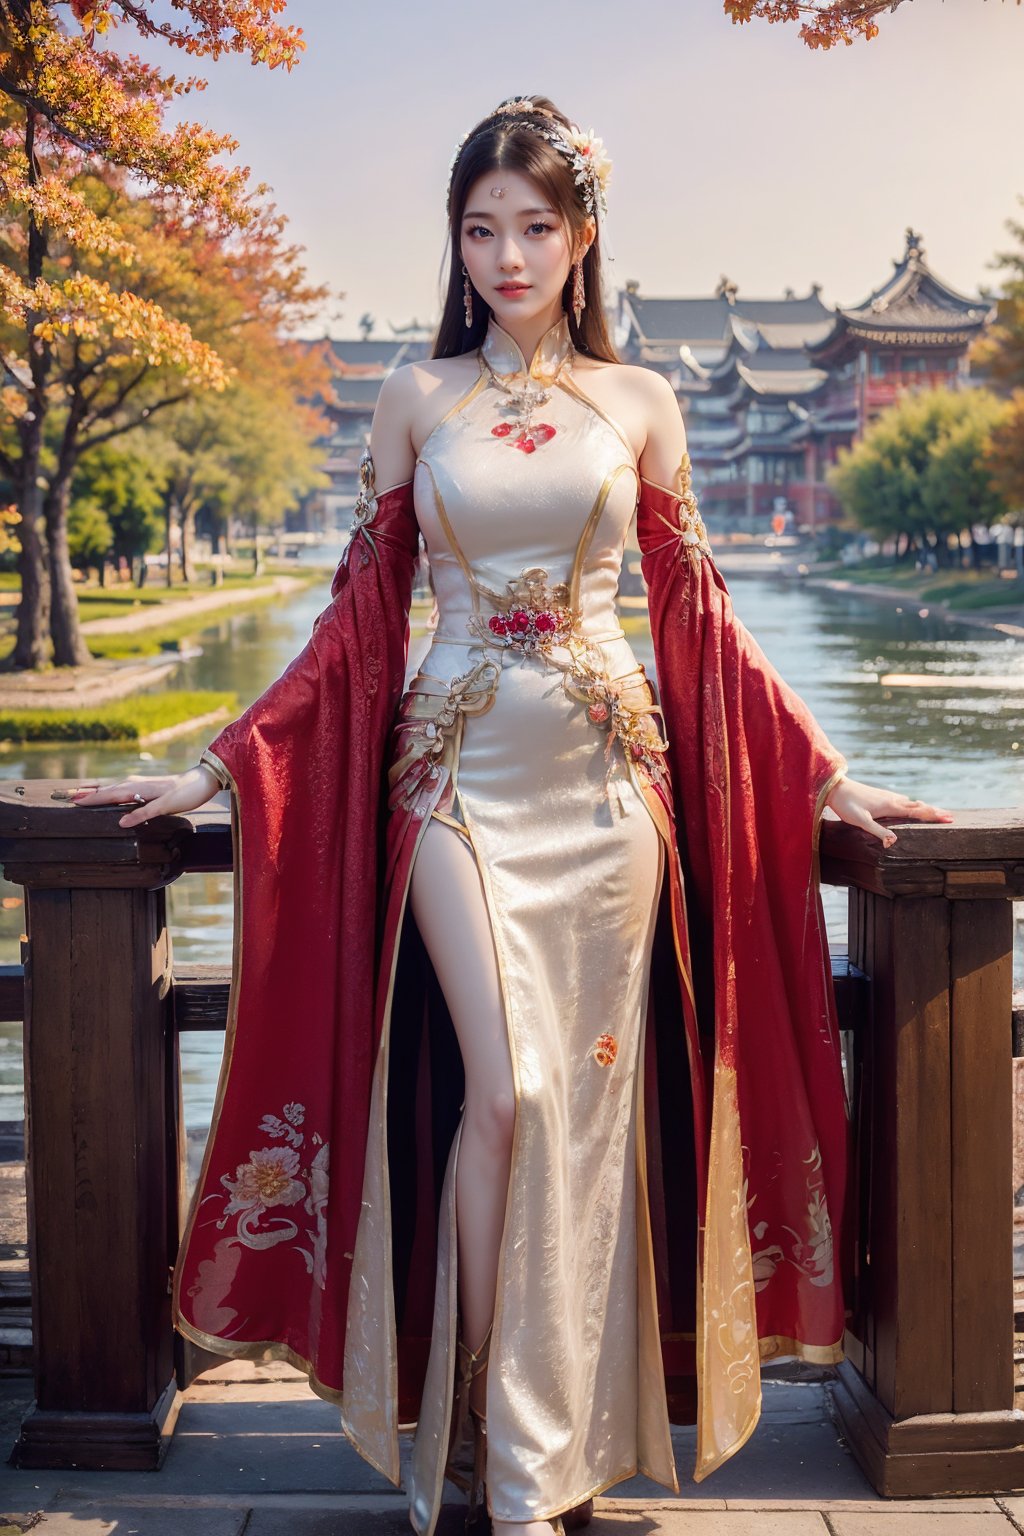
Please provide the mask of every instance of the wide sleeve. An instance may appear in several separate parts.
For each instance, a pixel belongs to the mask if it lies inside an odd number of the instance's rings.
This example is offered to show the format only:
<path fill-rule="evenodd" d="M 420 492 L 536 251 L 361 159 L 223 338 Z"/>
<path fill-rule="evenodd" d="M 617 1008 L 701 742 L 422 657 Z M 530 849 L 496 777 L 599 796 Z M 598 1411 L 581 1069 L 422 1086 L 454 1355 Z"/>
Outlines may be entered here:
<path fill-rule="evenodd" d="M 728 588 L 715 563 L 684 456 L 677 491 L 640 480 L 638 525 L 685 882 L 699 1021 L 716 1064 L 711 1159 L 721 1187 L 708 1196 L 723 1211 L 741 1186 L 746 1204 L 750 1258 L 736 1265 L 737 1233 L 725 1216 L 717 1224 L 725 1237 L 706 1262 L 719 1266 L 730 1294 L 752 1297 L 748 1313 L 756 1318 L 755 1358 L 792 1353 L 820 1361 L 840 1359 L 844 1322 L 842 1273 L 850 1250 L 844 1227 L 848 1116 L 829 950 L 819 889 L 818 838 L 826 798 L 845 773 L 846 760 L 734 613 Z"/>
<path fill-rule="evenodd" d="M 212 740 L 201 756 L 231 793 L 235 925 L 227 1033 L 209 1140 L 174 1272 L 174 1317 L 179 1330 L 207 1348 L 230 1355 L 277 1354 L 308 1370 L 313 1389 L 330 1398 L 341 1390 L 346 1296 L 359 1209 L 373 1067 L 384 761 L 389 730 L 404 681 L 412 585 L 418 545 L 411 481 L 375 495 L 367 452 L 354 532 L 332 584 L 331 602 L 316 618 L 307 644 L 276 681 Z"/>

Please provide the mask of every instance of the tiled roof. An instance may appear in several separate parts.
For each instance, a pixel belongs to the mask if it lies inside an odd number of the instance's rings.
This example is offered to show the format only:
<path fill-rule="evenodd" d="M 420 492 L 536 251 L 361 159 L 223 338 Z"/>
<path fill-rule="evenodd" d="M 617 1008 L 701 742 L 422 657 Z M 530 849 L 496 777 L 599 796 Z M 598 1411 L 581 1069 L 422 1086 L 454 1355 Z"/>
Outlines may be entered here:
<path fill-rule="evenodd" d="M 399 338 L 389 340 L 337 339 L 328 339 L 329 350 L 344 366 L 375 367 L 385 370 L 394 365 L 397 356 L 406 344 Z"/>
<path fill-rule="evenodd" d="M 722 341 L 728 337 L 732 316 L 757 323 L 804 326 L 829 320 L 831 312 L 823 305 L 818 294 L 813 292 L 804 298 L 750 299 L 738 294 L 731 305 L 724 297 L 690 298 L 657 298 L 631 294 L 626 301 L 635 320 L 638 340 L 659 345 L 695 344 Z"/>
<path fill-rule="evenodd" d="M 383 380 L 382 375 L 372 376 L 338 374 L 333 378 L 332 404 L 339 406 L 355 406 L 372 409 L 376 402 Z"/>
<path fill-rule="evenodd" d="M 819 342 L 809 344 L 809 350 L 827 352 L 846 333 L 887 340 L 890 344 L 903 340 L 957 340 L 980 330 L 995 310 L 988 300 L 960 293 L 934 273 L 926 263 L 920 235 L 909 228 L 906 232 L 907 245 L 903 258 L 895 263 L 891 277 L 858 305 L 836 308 L 834 330 Z"/>
<path fill-rule="evenodd" d="M 737 364 L 736 372 L 756 393 L 789 396 L 810 394 L 822 388 L 828 379 L 828 371 L 806 367 L 773 370 L 763 368 L 759 361 L 757 368 L 741 363 Z"/>

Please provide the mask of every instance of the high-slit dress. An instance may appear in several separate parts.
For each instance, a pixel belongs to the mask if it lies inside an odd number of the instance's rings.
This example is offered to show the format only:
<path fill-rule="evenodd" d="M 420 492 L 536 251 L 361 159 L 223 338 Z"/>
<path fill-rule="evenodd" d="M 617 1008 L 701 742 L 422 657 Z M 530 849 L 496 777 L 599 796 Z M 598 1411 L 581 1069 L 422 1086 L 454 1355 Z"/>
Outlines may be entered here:
<path fill-rule="evenodd" d="M 624 431 L 581 389 L 565 315 L 542 338 L 529 365 L 514 339 L 491 317 L 479 354 L 479 376 L 423 443 L 414 471 L 415 512 L 427 548 L 439 615 L 432 641 L 398 707 L 388 758 L 389 815 L 418 817 L 417 846 L 431 817 L 439 818 L 471 847 L 482 879 L 498 962 L 515 1086 L 515 1130 L 487 1379 L 487 1499 L 492 1517 L 520 1523 L 556 1514 L 640 1470 L 677 1492 L 659 1335 L 644 1164 L 641 1065 L 655 919 L 668 856 L 675 858 L 652 790 L 665 773 L 660 711 L 619 623 L 615 602 L 624 544 L 640 491 L 637 460 Z M 387 1163 L 387 1103 L 391 998 L 387 987 L 347 1321 L 342 1416 L 345 1432 L 370 1463 L 394 1475 L 395 1319 L 389 1276 L 391 1233 Z M 424 1391 L 408 1479 L 412 1525 L 429 1536 L 440 1509 L 452 1406 L 458 1316 L 455 1209 L 457 1129 L 441 1196 L 434 1314 Z"/>

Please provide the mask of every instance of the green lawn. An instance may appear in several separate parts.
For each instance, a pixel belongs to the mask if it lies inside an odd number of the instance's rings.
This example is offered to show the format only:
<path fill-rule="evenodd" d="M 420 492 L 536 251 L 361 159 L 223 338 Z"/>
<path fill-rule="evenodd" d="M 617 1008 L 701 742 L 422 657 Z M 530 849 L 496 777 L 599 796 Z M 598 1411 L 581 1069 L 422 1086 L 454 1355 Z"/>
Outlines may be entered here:
<path fill-rule="evenodd" d="M 191 617 L 181 618 L 165 624 L 153 623 L 140 630 L 110 634 L 89 634 L 84 637 L 92 657 L 110 659 L 133 659 L 158 655 L 165 649 L 243 611 L 249 611 L 263 604 L 280 601 L 280 593 L 266 592 L 252 596 L 246 603 L 207 609 Z M 0 636 L 0 666 L 12 652 L 15 641 L 13 620 L 8 618 L 6 633 Z M 132 611 L 130 606 L 115 608 L 110 614 L 92 611 L 79 599 L 82 618 L 117 617 Z M 309 585 L 321 578 L 322 572 L 309 575 Z M 183 589 L 176 589 L 175 595 L 180 595 Z"/>
<path fill-rule="evenodd" d="M 196 580 L 188 584 L 178 581 L 170 588 L 163 584 L 160 573 L 151 575 L 146 586 L 139 588 L 131 584 L 112 584 L 102 588 L 95 581 L 75 586 L 82 619 L 120 616 L 133 610 L 193 596 L 205 596 L 220 590 L 235 590 L 261 584 L 274 577 L 282 575 L 308 577 L 310 583 L 324 578 L 325 573 L 335 568 L 330 562 L 318 567 L 281 560 L 267 561 L 262 576 L 254 577 L 250 571 L 226 572 L 220 588 L 212 585 L 209 568 L 199 567 L 200 574 Z M 0 590 L 20 591 L 20 578 L 18 572 L 0 572 Z"/>
<path fill-rule="evenodd" d="M 0 712 L 0 740 L 13 743 L 88 741 L 134 741 L 151 732 L 222 709 L 230 715 L 238 710 L 238 695 L 233 692 L 205 691 L 167 692 L 155 694 L 143 694 L 81 709 L 11 709 Z"/>
<path fill-rule="evenodd" d="M 928 602 L 941 603 L 954 610 L 970 610 L 988 607 L 1006 607 L 1024 603 L 1024 583 L 1016 578 L 1004 578 L 995 574 L 988 568 L 981 571 L 953 570 L 932 573 L 914 569 L 912 565 L 900 566 L 882 557 L 875 557 L 847 567 L 838 567 L 829 574 L 850 582 L 891 586 Z"/>

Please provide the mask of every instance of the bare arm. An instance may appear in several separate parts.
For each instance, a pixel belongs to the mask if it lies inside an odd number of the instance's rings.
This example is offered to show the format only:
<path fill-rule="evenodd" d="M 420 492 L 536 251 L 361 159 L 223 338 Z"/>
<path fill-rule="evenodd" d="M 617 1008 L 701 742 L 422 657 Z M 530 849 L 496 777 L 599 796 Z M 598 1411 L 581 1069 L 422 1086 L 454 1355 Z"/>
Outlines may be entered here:
<path fill-rule="evenodd" d="M 378 493 L 406 482 L 412 478 L 415 464 L 415 452 L 411 438 L 412 415 L 415 399 L 415 384 L 412 365 L 404 365 L 386 376 L 379 391 L 371 425 L 370 444 Z"/>

